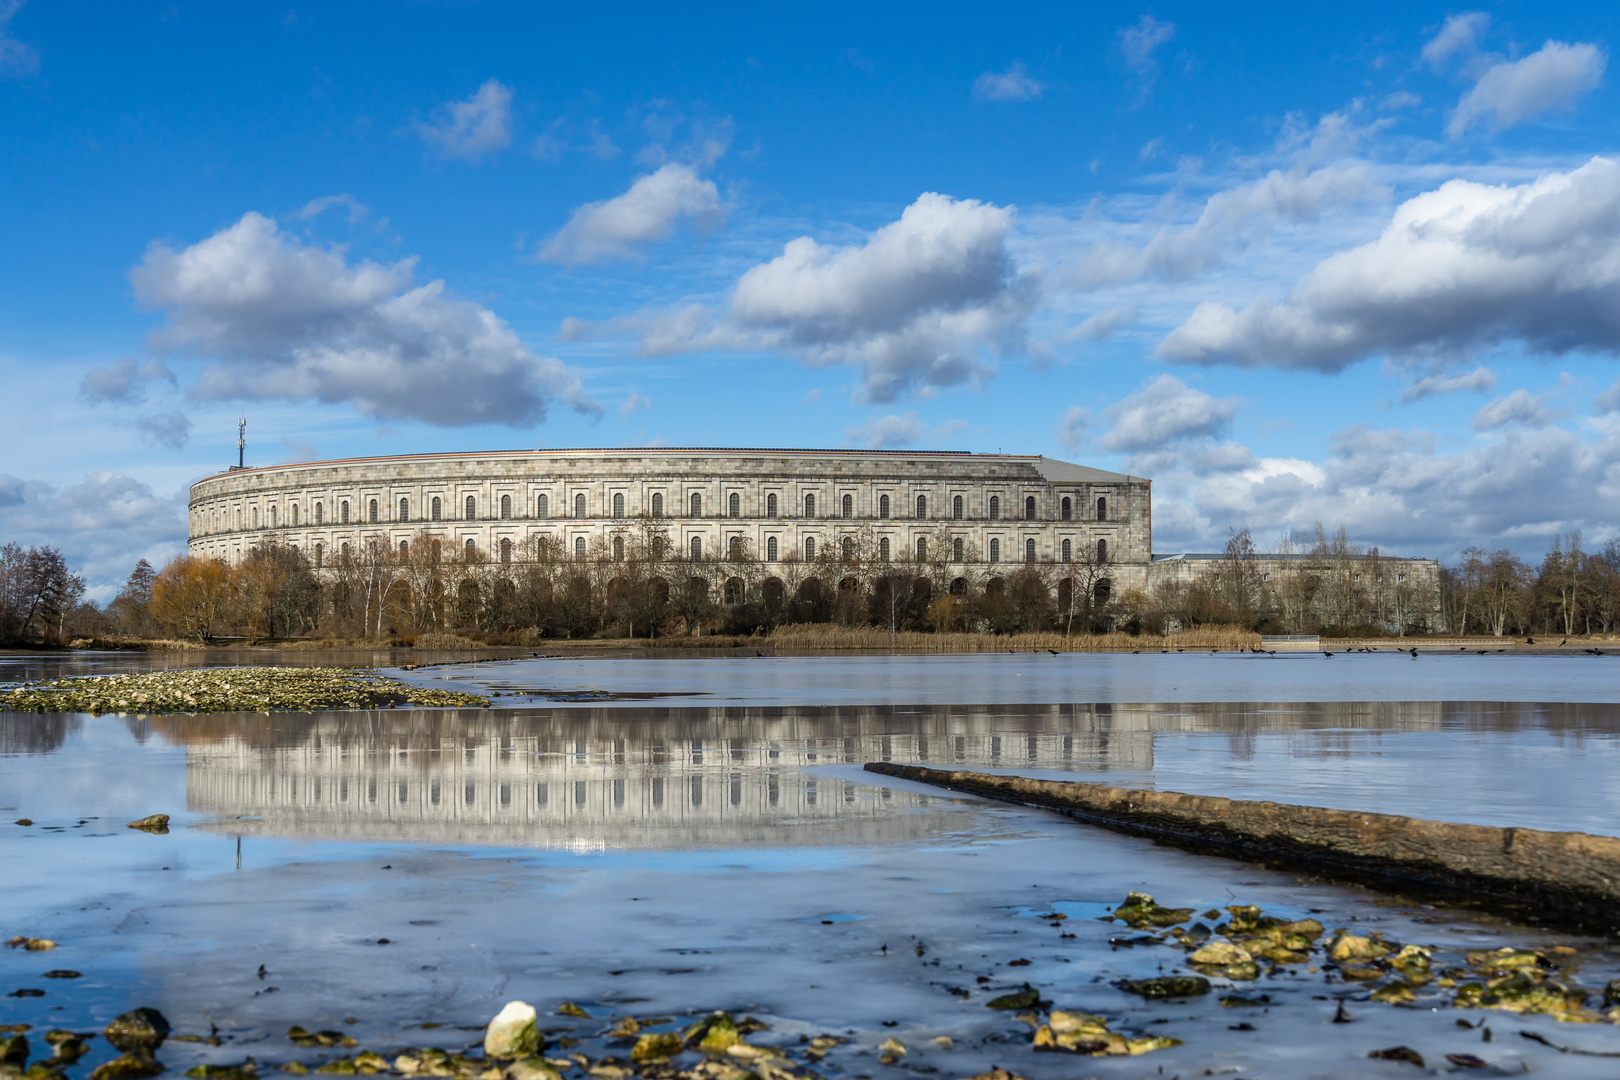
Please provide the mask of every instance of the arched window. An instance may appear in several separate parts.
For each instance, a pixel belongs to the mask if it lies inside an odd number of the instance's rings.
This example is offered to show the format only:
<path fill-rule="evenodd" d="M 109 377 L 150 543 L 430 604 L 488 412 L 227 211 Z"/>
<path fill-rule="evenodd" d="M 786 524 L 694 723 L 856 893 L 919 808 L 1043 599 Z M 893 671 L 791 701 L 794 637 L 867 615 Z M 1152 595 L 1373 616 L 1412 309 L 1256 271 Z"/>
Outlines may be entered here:
<path fill-rule="evenodd" d="M 815 518 L 816 502 L 814 494 L 806 494 L 804 497 L 804 517 L 809 518 Z"/>
<path fill-rule="evenodd" d="M 256 529 L 259 527 L 259 509 L 256 505 L 251 508 L 251 523 L 253 528 Z M 376 520 L 374 516 L 372 520 Z M 373 504 L 375 507 L 375 502 Z"/>
<path fill-rule="evenodd" d="M 918 495 L 916 502 L 916 518 L 919 520 L 927 520 L 927 495 Z"/>
<path fill-rule="evenodd" d="M 1107 520 L 1107 502 L 1106 497 L 1099 497 L 1097 500 L 1097 507 L 1096 520 L 1101 521 Z"/>
<path fill-rule="evenodd" d="M 500 560 L 503 564 L 507 564 L 511 563 L 512 545 L 511 540 L 507 538 L 503 538 L 500 542 Z"/>
<path fill-rule="evenodd" d="M 296 503 L 291 506 L 291 522 L 292 526 L 297 527 L 299 523 L 299 507 Z"/>
<path fill-rule="evenodd" d="M 842 516 L 846 519 L 853 518 L 854 514 L 853 497 L 849 493 L 842 496 Z"/>
<path fill-rule="evenodd" d="M 734 605 L 739 604 L 743 601 L 745 589 L 743 581 L 735 576 L 726 580 L 723 590 L 724 602 L 728 605 Z"/>
<path fill-rule="evenodd" d="M 916 560 L 920 563 L 926 561 L 927 557 L 927 543 L 926 538 L 918 538 L 916 544 Z"/>
<path fill-rule="evenodd" d="M 1024 514 L 1025 520 L 1031 521 L 1036 520 L 1036 498 L 1032 495 L 1025 498 Z"/>
<path fill-rule="evenodd" d="M 663 515 L 663 497 L 661 493 L 653 493 L 651 501 L 651 515 L 656 518 L 661 518 Z"/>
<path fill-rule="evenodd" d="M 615 518 L 623 518 L 625 515 L 625 503 L 623 493 L 615 493 L 612 502 L 612 516 Z"/>
<path fill-rule="evenodd" d="M 702 515 L 702 497 L 700 493 L 693 492 L 690 496 L 690 512 L 689 516 L 693 518 L 700 518 Z"/>
<path fill-rule="evenodd" d="M 739 518 L 741 509 L 740 502 L 740 493 L 734 492 L 728 496 L 728 513 L 731 518 Z"/>
<path fill-rule="evenodd" d="M 340 559 L 344 561 L 348 561 L 350 554 L 350 546 L 347 542 L 343 542 L 340 546 Z"/>
<path fill-rule="evenodd" d="M 999 539 L 992 538 L 989 542 L 989 562 L 998 564 L 1000 556 L 1000 550 Z"/>
<path fill-rule="evenodd" d="M 1072 556 L 1072 552 L 1071 541 L 1068 539 L 1064 539 L 1061 544 L 1061 561 L 1064 563 L 1070 563 Z"/>
<path fill-rule="evenodd" d="M 695 561 L 702 559 L 702 540 L 700 536 L 692 536 L 689 541 L 689 546 L 690 558 Z"/>
<path fill-rule="evenodd" d="M 622 562 L 624 559 L 625 546 L 623 536 L 614 536 L 612 540 L 612 548 L 613 558 L 615 562 Z"/>
<path fill-rule="evenodd" d="M 476 497 L 472 495 L 468 495 L 465 499 L 464 512 L 464 518 L 469 521 L 476 520 Z"/>
<path fill-rule="evenodd" d="M 738 536 L 731 536 L 728 542 L 728 557 L 733 560 L 737 560 L 741 558 L 744 550 L 742 537 Z"/>
<path fill-rule="evenodd" d="M 1107 539 L 1099 539 L 1097 542 L 1097 563 L 1106 563 L 1108 558 Z"/>
<path fill-rule="evenodd" d="M 952 561 L 958 563 L 964 562 L 965 557 L 964 550 L 965 546 L 964 539 L 960 537 L 955 537 L 952 542 Z"/>
<path fill-rule="evenodd" d="M 778 517 L 778 498 L 776 494 L 772 493 L 767 496 L 766 515 L 769 519 Z"/>
<path fill-rule="evenodd" d="M 846 536 L 842 538 L 841 544 L 842 558 L 847 561 L 852 561 L 856 555 L 856 548 L 854 538 Z"/>
<path fill-rule="evenodd" d="M 465 551 L 467 556 L 472 558 L 476 553 L 476 543 L 474 539 L 469 537 L 465 542 Z"/>
<path fill-rule="evenodd" d="M 956 520 L 960 520 L 964 518 L 964 500 L 961 495 L 953 496 L 952 511 L 952 518 Z"/>
<path fill-rule="evenodd" d="M 314 521 L 315 525 L 319 526 L 323 524 L 323 508 L 324 504 L 321 502 L 314 503 Z"/>
<path fill-rule="evenodd" d="M 407 557 L 409 552 L 408 541 L 402 539 L 399 543 L 399 555 L 403 558 Z"/>
<path fill-rule="evenodd" d="M 1071 499 L 1066 496 L 1061 500 L 1061 505 L 1060 514 L 1061 520 L 1067 521 L 1072 519 L 1072 506 Z"/>
<path fill-rule="evenodd" d="M 432 498 L 430 506 L 430 516 L 432 521 L 437 522 L 442 520 L 442 503 L 440 497 L 436 496 Z"/>
<path fill-rule="evenodd" d="M 378 500 L 370 499 L 368 507 L 368 519 L 370 523 L 378 523 L 379 507 Z"/>
<path fill-rule="evenodd" d="M 988 507 L 988 516 L 990 520 L 999 520 L 1000 516 L 1000 500 L 998 495 L 992 495 L 989 500 Z"/>
<path fill-rule="evenodd" d="M 273 505 L 269 507 L 269 523 L 271 528 L 275 528 L 277 525 L 277 507 Z"/>
<path fill-rule="evenodd" d="M 890 516 L 890 498 L 887 494 L 880 496 L 879 505 L 879 517 L 887 520 Z"/>
<path fill-rule="evenodd" d="M 323 565 L 323 555 L 324 547 L 322 543 L 318 542 L 313 545 L 314 563 L 315 569 L 320 570 Z"/>
<path fill-rule="evenodd" d="M 582 492 L 575 495 L 574 506 L 574 517 L 577 519 L 582 519 L 586 517 L 587 504 L 586 497 Z"/>
<path fill-rule="evenodd" d="M 1032 563 L 1036 561 L 1036 541 L 1032 537 L 1025 540 L 1025 559 L 1026 563 Z"/>
<path fill-rule="evenodd" d="M 511 517 L 511 499 L 510 495 L 502 495 L 500 503 L 500 518 L 508 521 Z"/>
<path fill-rule="evenodd" d="M 887 537 L 881 537 L 879 545 L 879 557 L 881 561 L 886 563 L 890 561 L 891 550 L 890 545 L 890 539 Z"/>
<path fill-rule="evenodd" d="M 343 500 L 340 505 L 340 520 L 343 525 L 349 523 L 350 518 L 348 500 Z"/>
<path fill-rule="evenodd" d="M 406 498 L 401 498 L 399 502 L 399 517 L 398 519 L 401 523 L 410 521 L 409 510 L 409 500 Z"/>
<path fill-rule="evenodd" d="M 814 537 L 806 537 L 804 542 L 805 556 L 805 560 L 814 560 L 816 553 L 816 541 Z"/>
<path fill-rule="evenodd" d="M 778 560 L 778 537 L 772 536 L 767 538 L 766 545 L 766 553 L 767 561 L 774 562 Z"/>
<path fill-rule="evenodd" d="M 547 494 L 539 494 L 537 497 L 536 510 L 536 516 L 540 519 L 545 519 L 549 517 L 549 499 Z"/>
<path fill-rule="evenodd" d="M 575 558 L 581 560 L 585 559 L 587 554 L 587 543 L 585 537 L 581 536 L 575 538 L 574 551 Z"/>

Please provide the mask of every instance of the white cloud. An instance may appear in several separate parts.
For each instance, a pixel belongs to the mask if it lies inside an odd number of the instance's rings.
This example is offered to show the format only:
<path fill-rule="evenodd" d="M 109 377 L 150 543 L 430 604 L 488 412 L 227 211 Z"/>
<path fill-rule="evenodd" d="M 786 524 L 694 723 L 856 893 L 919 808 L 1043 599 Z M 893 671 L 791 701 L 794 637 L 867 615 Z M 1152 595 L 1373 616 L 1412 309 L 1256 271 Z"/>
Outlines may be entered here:
<path fill-rule="evenodd" d="M 846 441 L 873 449 L 934 445 L 969 427 L 964 421 L 950 421 L 935 428 L 920 420 L 914 411 L 901 415 L 888 415 L 871 418 L 862 424 L 849 427 L 845 432 Z"/>
<path fill-rule="evenodd" d="M 1381 108 L 1388 111 L 1396 111 L 1416 107 L 1422 104 L 1422 98 L 1417 94 L 1405 91 L 1397 91 L 1386 96 L 1380 103 Z"/>
<path fill-rule="evenodd" d="M 312 200 L 289 216 L 290 220 L 309 220 L 317 217 L 329 209 L 339 207 L 345 210 L 350 225 L 356 223 L 365 217 L 369 209 L 350 194 L 342 193 Z"/>
<path fill-rule="evenodd" d="M 1403 403 L 1411 404 L 1427 398 L 1463 391 L 1489 392 L 1496 386 L 1496 377 L 1491 371 L 1483 367 L 1477 367 L 1471 372 L 1451 377 L 1431 375 L 1416 380 L 1402 390 L 1399 396 Z"/>
<path fill-rule="evenodd" d="M 152 347 L 214 358 L 192 391 L 198 398 L 350 402 L 364 415 L 384 420 L 416 420 L 443 426 L 491 423 L 518 426 L 542 419 L 551 398 L 594 416 L 601 410 L 585 395 L 578 373 L 554 359 L 536 356 L 497 315 L 482 306 L 447 295 L 443 281 L 412 287 L 413 258 L 386 267 L 368 260 L 351 266 L 340 252 L 307 247 L 260 214 L 249 212 L 233 225 L 180 252 L 156 242 L 129 275 L 139 304 L 165 313 L 164 326 L 152 335 Z"/>
<path fill-rule="evenodd" d="M 671 163 L 637 179 L 625 193 L 611 199 L 587 204 L 575 210 L 569 222 L 542 247 L 538 257 L 544 261 L 568 264 L 593 263 L 632 257 L 651 245 L 667 239 L 677 220 L 688 217 L 701 232 L 718 227 L 724 220 L 724 210 L 715 182 L 701 177 L 693 166 Z"/>
<path fill-rule="evenodd" d="M 185 516 L 186 492 L 167 498 L 156 496 L 148 485 L 124 475 L 105 470 L 64 488 L 0 474 L 0 537 L 25 545 L 48 545 L 60 548 L 73 570 L 87 577 L 90 597 L 99 601 L 109 601 L 142 556 L 158 567 L 183 550 L 187 534 Z"/>
<path fill-rule="evenodd" d="M 439 108 L 430 122 L 417 122 L 416 130 L 425 143 L 443 157 L 475 160 L 485 154 L 505 148 L 511 144 L 511 112 L 512 94 L 510 89 L 495 79 L 489 79 L 466 101 L 453 102 Z"/>
<path fill-rule="evenodd" d="M 1620 412 L 1620 379 L 1593 399 L 1594 413 L 1599 416 Z"/>
<path fill-rule="evenodd" d="M 1493 431 L 1512 424 L 1534 427 L 1544 427 L 1557 418 L 1554 412 L 1547 407 L 1545 395 L 1533 395 L 1523 388 L 1519 388 L 1504 396 L 1494 399 L 1477 411 L 1470 424 L 1471 428 L 1477 432 Z"/>
<path fill-rule="evenodd" d="M 180 449 L 187 445 L 194 425 L 188 417 L 178 410 L 139 418 L 136 423 L 136 429 L 142 440 L 154 445 L 170 449 Z"/>
<path fill-rule="evenodd" d="M 878 229 L 861 245 L 829 248 L 806 236 L 787 243 L 781 256 L 747 271 L 736 286 L 729 314 L 736 325 L 817 365 L 852 363 L 863 370 L 862 396 L 871 401 L 888 401 L 919 388 L 951 386 L 989 376 L 989 356 L 1021 348 L 1023 323 L 1034 300 L 1035 281 L 1019 273 L 1007 245 L 1014 216 L 1013 209 L 926 192 L 904 211 L 899 220 Z"/>
<path fill-rule="evenodd" d="M 1107 450 L 1133 452 L 1161 450 L 1184 439 L 1216 438 L 1227 429 L 1240 402 L 1237 398 L 1217 399 L 1205 392 L 1188 386 L 1172 375 L 1161 374 L 1147 383 L 1142 389 L 1109 407 L 1107 414 L 1112 423 L 1110 430 L 1098 439 L 1098 445 Z"/>
<path fill-rule="evenodd" d="M 1138 153 L 1139 161 L 1148 162 L 1154 160 L 1164 152 L 1165 140 L 1163 136 L 1157 136 L 1141 147 Z"/>
<path fill-rule="evenodd" d="M 1059 335 L 1058 341 L 1065 343 L 1084 341 L 1099 341 L 1107 339 L 1120 330 L 1135 323 L 1138 314 L 1135 306 L 1121 306 L 1090 316 L 1073 328 Z"/>
<path fill-rule="evenodd" d="M 83 398 L 91 403 L 134 404 L 144 400 L 142 384 L 149 381 L 166 381 L 172 386 L 178 386 L 176 377 L 160 360 L 153 358 L 139 366 L 133 358 L 124 357 L 109 367 L 91 369 L 80 382 L 79 392 Z"/>
<path fill-rule="evenodd" d="M 618 407 L 617 411 L 620 416 L 627 416 L 637 409 L 651 409 L 651 400 L 639 393 L 633 393 Z"/>
<path fill-rule="evenodd" d="M 1540 50 L 1522 59 L 1497 63 L 1488 68 L 1458 104 L 1446 128 L 1450 136 L 1459 137 L 1474 123 L 1488 121 L 1492 130 L 1500 130 L 1555 109 L 1572 109 L 1580 95 L 1599 86 L 1606 66 L 1606 54 L 1597 46 L 1586 43 L 1571 44 L 1549 40 Z"/>
<path fill-rule="evenodd" d="M 1540 351 L 1620 350 L 1620 164 L 1596 157 L 1576 170 L 1550 173 L 1526 184 L 1493 186 L 1458 179 L 1404 202 L 1377 240 L 1322 260 L 1281 302 L 1258 299 L 1239 312 L 1220 302 L 1205 302 L 1159 343 L 1157 356 L 1178 362 L 1336 371 L 1380 351 L 1398 359 L 1457 355 L 1505 341 L 1519 341 Z"/>
<path fill-rule="evenodd" d="M 1491 17 L 1484 12 L 1468 12 L 1448 17 L 1440 30 L 1422 49 L 1420 57 L 1434 68 L 1442 68 L 1455 56 L 1470 57 L 1478 51 L 1478 43 L 1490 25 Z"/>
<path fill-rule="evenodd" d="M 1021 62 L 1014 62 L 1006 72 L 984 72 L 974 81 L 973 96 L 979 100 L 1000 102 L 1032 100 L 1041 96 L 1044 88 L 1041 83 L 1029 76 Z"/>
<path fill-rule="evenodd" d="M 1151 82 L 1157 75 L 1158 65 L 1154 55 L 1157 49 L 1171 40 L 1175 31 L 1175 24 L 1157 21 L 1150 15 L 1144 14 L 1137 23 L 1120 31 L 1120 49 L 1126 65 L 1143 76 L 1145 81 Z"/>
<path fill-rule="evenodd" d="M 1067 409 L 1058 431 L 1059 443 L 1071 453 L 1077 452 L 1085 445 L 1089 431 L 1094 423 L 1094 419 L 1089 411 L 1079 406 L 1072 406 Z"/>
<path fill-rule="evenodd" d="M 23 0 L 0 0 L 0 76 L 25 76 L 37 71 L 39 62 L 37 51 L 12 36 L 10 25 L 11 21 L 23 5 Z"/>

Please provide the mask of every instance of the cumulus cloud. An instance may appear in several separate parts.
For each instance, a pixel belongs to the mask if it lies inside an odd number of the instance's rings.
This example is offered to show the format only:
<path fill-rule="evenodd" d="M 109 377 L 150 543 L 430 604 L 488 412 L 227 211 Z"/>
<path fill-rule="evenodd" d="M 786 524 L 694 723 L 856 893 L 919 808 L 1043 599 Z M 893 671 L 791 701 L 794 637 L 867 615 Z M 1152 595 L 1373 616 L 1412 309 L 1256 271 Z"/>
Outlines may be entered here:
<path fill-rule="evenodd" d="M 1022 326 L 1034 299 L 1034 280 L 1019 274 L 1007 245 L 1014 215 L 1012 209 L 925 192 L 903 212 L 900 219 L 875 231 L 863 245 L 827 247 L 807 236 L 792 240 L 779 257 L 750 269 L 739 279 L 731 304 L 731 316 L 739 327 L 754 331 L 816 365 L 851 363 L 862 368 L 864 398 L 882 402 L 922 387 L 952 386 L 989 375 L 988 356 L 1020 347 Z"/>
<path fill-rule="evenodd" d="M 1404 202 L 1376 241 L 1333 255 L 1314 267 L 1283 301 L 1255 300 L 1240 312 L 1219 302 L 1205 302 L 1158 344 L 1158 357 L 1178 362 L 1336 371 L 1378 352 L 1399 359 L 1458 355 L 1506 341 L 1519 341 L 1539 351 L 1620 350 L 1620 182 L 1620 164 L 1601 156 L 1572 171 L 1550 173 L 1526 184 L 1493 186 L 1458 179 Z"/>
<path fill-rule="evenodd" d="M 1135 306 L 1121 306 L 1098 313 L 1087 318 L 1073 328 L 1059 335 L 1058 341 L 1065 343 L 1104 340 L 1121 330 L 1135 323 L 1138 314 Z"/>
<path fill-rule="evenodd" d="M 1454 57 L 1470 57 L 1478 51 L 1479 42 L 1490 25 L 1491 17 L 1484 12 L 1469 12 L 1448 16 L 1439 32 L 1425 44 L 1421 52 L 1421 59 L 1436 69 L 1445 67 Z"/>
<path fill-rule="evenodd" d="M 109 367 L 95 368 L 85 374 L 78 391 L 85 400 L 92 403 L 135 404 L 144 400 L 143 383 L 150 381 L 165 381 L 177 387 L 177 378 L 159 359 L 153 358 L 139 366 L 134 359 L 125 356 Z"/>
<path fill-rule="evenodd" d="M 845 437 L 849 443 L 863 445 L 871 449 L 882 449 L 898 447 L 913 447 L 938 443 L 967 428 L 967 422 L 956 420 L 934 427 L 921 420 L 914 411 L 901 415 L 888 415 L 872 418 L 863 423 L 846 428 Z"/>
<path fill-rule="evenodd" d="M 1139 74 L 1145 83 L 1151 83 L 1158 75 L 1158 63 L 1154 55 L 1157 49 L 1171 40 L 1175 31 L 1175 24 L 1159 21 L 1145 13 L 1137 23 L 1120 31 L 1120 50 L 1127 67 Z"/>
<path fill-rule="evenodd" d="M 517 426 L 542 420 L 552 398 L 590 415 L 601 411 L 584 393 L 578 373 L 554 359 L 536 356 L 497 315 L 482 306 L 450 296 L 441 280 L 413 287 L 414 258 L 386 266 L 368 261 L 350 265 L 341 252 L 306 246 L 260 214 L 249 212 L 233 225 L 181 251 L 156 242 L 130 276 L 138 303 L 164 313 L 164 326 L 151 337 L 152 347 L 214 358 L 192 391 L 198 398 L 350 402 L 364 415 L 384 420 L 418 420 L 441 426 L 493 423 Z"/>
<path fill-rule="evenodd" d="M 1041 96 L 1044 88 L 1041 83 L 1029 76 L 1021 62 L 1015 62 L 1004 72 L 985 72 L 978 77 L 973 88 L 974 97 L 979 100 L 1000 102 L 1032 100 Z"/>
<path fill-rule="evenodd" d="M 11 21 L 23 5 L 23 0 L 0 0 L 0 76 L 24 76 L 32 73 L 38 69 L 38 56 L 35 50 L 12 35 L 10 26 Z"/>
<path fill-rule="evenodd" d="M 1599 416 L 1620 412 L 1620 379 L 1593 399 L 1594 413 Z"/>
<path fill-rule="evenodd" d="M 1558 417 L 1547 405 L 1545 395 L 1533 395 L 1521 387 L 1507 395 L 1496 398 L 1478 410 L 1470 423 L 1471 428 L 1477 432 L 1493 431 L 1512 424 L 1534 427 L 1544 427 Z"/>
<path fill-rule="evenodd" d="M 538 257 L 543 261 L 568 264 L 594 263 L 633 257 L 651 245 L 667 239 L 677 221 L 687 217 L 700 232 L 718 227 L 724 220 L 724 211 L 715 182 L 701 177 L 693 166 L 671 163 L 637 179 L 625 193 L 614 198 L 587 204 L 575 210 L 569 222 L 541 248 Z"/>
<path fill-rule="evenodd" d="M 179 411 L 173 411 L 139 418 L 136 423 L 137 432 L 143 440 L 154 445 L 170 449 L 180 449 L 187 445 L 194 425 L 188 417 Z"/>
<path fill-rule="evenodd" d="M 1463 391 L 1489 392 L 1496 386 L 1496 377 L 1491 371 L 1483 367 L 1477 367 L 1471 372 L 1449 377 L 1433 375 L 1423 377 L 1405 387 L 1399 395 L 1401 402 L 1410 404 L 1432 397 Z"/>
<path fill-rule="evenodd" d="M 1201 390 L 1188 386 L 1172 375 L 1161 374 L 1147 383 L 1141 390 L 1122 399 L 1106 411 L 1113 425 L 1098 441 L 1098 445 L 1107 450 L 1133 452 L 1160 450 L 1183 440 L 1219 437 L 1228 427 L 1240 402 L 1237 398 L 1218 399 Z"/>
<path fill-rule="evenodd" d="M 495 79 L 489 79 L 468 100 L 449 103 L 436 110 L 431 121 L 416 123 L 415 128 L 422 140 L 439 155 L 446 158 L 472 160 L 511 145 L 511 112 L 512 94 L 510 89 Z"/>
<path fill-rule="evenodd" d="M 187 534 L 185 515 L 186 492 L 167 498 L 156 495 L 148 485 L 125 475 L 109 471 L 92 474 L 79 483 L 63 487 L 0 474 L 0 535 L 23 545 L 50 545 L 60 548 L 75 571 L 86 575 L 91 599 L 109 601 L 140 558 L 146 558 L 158 567 L 183 550 Z"/>
<path fill-rule="evenodd" d="M 1588 43 L 1567 43 L 1549 40 L 1540 50 L 1519 60 L 1498 62 L 1486 69 L 1472 88 L 1461 98 L 1448 123 L 1447 133 L 1458 138 L 1476 123 L 1485 123 L 1493 130 L 1501 130 L 1553 110 L 1572 110 L 1580 95 L 1599 86 L 1606 66 L 1606 54 L 1598 47 Z"/>

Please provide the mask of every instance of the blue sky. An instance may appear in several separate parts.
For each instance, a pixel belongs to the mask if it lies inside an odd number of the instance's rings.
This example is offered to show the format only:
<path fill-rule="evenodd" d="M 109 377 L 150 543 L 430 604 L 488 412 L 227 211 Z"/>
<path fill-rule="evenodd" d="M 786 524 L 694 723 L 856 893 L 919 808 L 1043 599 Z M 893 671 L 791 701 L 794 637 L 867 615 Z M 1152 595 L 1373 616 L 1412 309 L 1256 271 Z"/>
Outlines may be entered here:
<path fill-rule="evenodd" d="M 1320 520 L 1389 551 L 1449 558 L 1473 542 L 1538 555 L 1553 535 L 1581 528 L 1589 545 L 1613 538 L 1620 481 L 1620 161 L 1610 60 L 1619 16 L 1613 5 L 1266 5 L 920 6 L 555 9 L 493 2 L 334 5 L 0 3 L 0 374 L 12 405 L 0 435 L 0 537 L 61 545 L 105 597 L 139 556 L 161 562 L 183 547 L 185 488 L 234 459 L 235 418 L 248 416 L 251 463 L 447 449 L 643 444 L 934 447 L 1047 454 L 1154 478 L 1156 550 L 1219 548 L 1229 528 L 1249 526 L 1262 543 Z"/>

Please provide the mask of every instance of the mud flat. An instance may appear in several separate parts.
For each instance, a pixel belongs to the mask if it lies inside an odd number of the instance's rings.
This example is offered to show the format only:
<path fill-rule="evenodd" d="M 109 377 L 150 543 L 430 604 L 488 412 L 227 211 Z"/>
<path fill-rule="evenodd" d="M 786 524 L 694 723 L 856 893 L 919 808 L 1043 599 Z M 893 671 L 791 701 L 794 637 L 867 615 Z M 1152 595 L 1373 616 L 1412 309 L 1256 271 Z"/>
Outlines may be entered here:
<path fill-rule="evenodd" d="M 1080 820 L 1200 852 L 1281 862 L 1379 886 L 1445 893 L 1529 911 L 1543 919 L 1612 931 L 1620 926 L 1620 839 L 1581 833 L 1459 824 L 1394 815 L 1116 787 L 1092 783 L 1045 780 L 874 762 L 864 765 L 867 771 L 1001 800 L 1057 810 Z"/>

